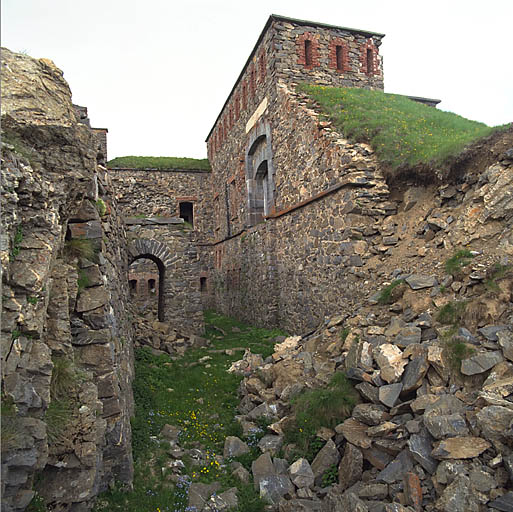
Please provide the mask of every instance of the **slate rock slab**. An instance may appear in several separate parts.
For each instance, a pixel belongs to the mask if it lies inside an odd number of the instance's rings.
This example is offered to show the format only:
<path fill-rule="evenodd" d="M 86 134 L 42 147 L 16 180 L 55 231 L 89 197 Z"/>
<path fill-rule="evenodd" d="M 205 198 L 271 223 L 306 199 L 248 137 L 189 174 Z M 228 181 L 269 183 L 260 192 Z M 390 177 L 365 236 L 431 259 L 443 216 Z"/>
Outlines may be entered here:
<path fill-rule="evenodd" d="M 260 481 L 263 478 L 275 474 L 275 468 L 271 459 L 269 453 L 265 453 L 252 462 L 252 471 L 255 489 L 258 490 Z"/>
<path fill-rule="evenodd" d="M 483 435 L 486 439 L 490 439 L 506 441 L 511 438 L 512 434 L 513 416 L 513 409 L 501 406 L 492 405 L 482 408 L 477 414 L 477 421 Z"/>
<path fill-rule="evenodd" d="M 282 475 L 269 475 L 269 476 L 262 478 L 259 483 L 260 497 L 264 500 L 273 505 L 277 505 L 283 496 L 294 494 L 294 486 L 288 476 Z"/>
<path fill-rule="evenodd" d="M 505 325 L 494 325 L 496 326 L 491 325 L 493 326 L 488 326 L 478 329 L 478 332 L 483 336 L 489 341 L 498 341 L 497 333 L 501 331 L 505 330 L 509 327 Z"/>
<path fill-rule="evenodd" d="M 338 472 L 340 489 L 344 490 L 350 487 L 360 480 L 363 469 L 363 456 L 361 451 L 355 446 L 350 443 L 346 443 L 343 456 L 339 465 Z"/>
<path fill-rule="evenodd" d="M 394 384 L 384 385 L 379 388 L 379 399 L 382 403 L 388 407 L 393 407 L 396 403 L 399 397 L 403 387 L 402 383 L 396 383 Z"/>
<path fill-rule="evenodd" d="M 408 446 L 412 456 L 428 473 L 432 474 L 436 471 L 438 463 L 431 455 L 433 448 L 431 438 L 426 434 L 412 434 L 408 440 Z"/>
<path fill-rule="evenodd" d="M 402 379 L 403 388 L 401 393 L 408 393 L 420 387 L 425 376 L 429 368 L 429 364 L 425 356 L 422 355 L 415 358 L 409 362 L 405 369 Z"/>
<path fill-rule="evenodd" d="M 461 362 L 461 371 L 463 374 L 468 376 L 482 373 L 490 369 L 497 364 L 504 360 L 501 351 L 490 351 L 488 352 L 483 352 L 466 359 Z"/>
<path fill-rule="evenodd" d="M 430 276 L 419 274 L 413 274 L 405 279 L 406 283 L 407 282 L 411 289 L 416 290 L 433 287 L 437 284 L 437 280 L 435 276 Z"/>
<path fill-rule="evenodd" d="M 487 504 L 493 509 L 498 510 L 502 512 L 513 512 L 513 492 L 510 491 L 504 495 Z"/>
<path fill-rule="evenodd" d="M 349 418 L 341 424 L 335 428 L 336 432 L 343 435 L 348 442 L 361 448 L 370 448 L 372 441 L 366 433 L 368 426 L 360 422 L 353 418 Z"/>
<path fill-rule="evenodd" d="M 436 510 L 447 512 L 477 512 L 480 510 L 477 498 L 473 496 L 474 492 L 471 487 L 469 478 L 464 475 L 458 475 L 451 484 L 446 487 L 438 501 L 436 503 Z"/>
<path fill-rule="evenodd" d="M 389 484 L 402 480 L 404 478 L 405 474 L 413 469 L 413 460 L 407 448 L 405 449 L 389 464 L 377 475 L 376 480 L 379 482 L 385 482 Z"/>
<path fill-rule="evenodd" d="M 315 477 L 315 484 L 318 485 L 322 482 L 322 477 L 325 471 L 331 466 L 339 463 L 340 458 L 340 454 L 337 447 L 334 442 L 331 438 L 318 453 L 314 459 L 311 466 L 313 472 Z"/>
<path fill-rule="evenodd" d="M 193 510 L 195 506 L 197 510 L 202 510 L 205 505 L 208 501 L 214 492 L 218 490 L 220 486 L 220 482 L 215 482 L 210 484 L 196 483 L 192 483 L 189 488 L 188 503 L 188 507 Z"/>
<path fill-rule="evenodd" d="M 424 415 L 423 421 L 430 434 L 436 439 L 442 439 L 446 437 L 465 436 L 469 435 L 470 433 L 465 420 L 461 414 L 457 413 L 449 415 L 436 415 L 432 414 Z"/>
<path fill-rule="evenodd" d="M 470 436 L 464 437 L 455 437 L 440 441 L 434 444 L 434 448 L 431 454 L 435 459 L 464 459 L 476 457 L 492 446 L 491 443 L 482 438 Z"/>
<path fill-rule="evenodd" d="M 237 437 L 233 436 L 228 436 L 225 440 L 223 456 L 226 458 L 231 457 L 237 457 L 244 454 L 249 453 L 250 450 L 247 444 Z"/>
<path fill-rule="evenodd" d="M 289 468 L 288 472 L 291 479 L 295 486 L 299 488 L 309 488 L 313 487 L 315 478 L 314 474 L 308 461 L 304 458 L 300 458 L 292 464 Z"/>
<path fill-rule="evenodd" d="M 404 348 L 411 344 L 420 343 L 422 338 L 422 328 L 412 325 L 406 327 L 401 328 L 399 332 L 395 338 L 394 342 L 398 347 Z"/>

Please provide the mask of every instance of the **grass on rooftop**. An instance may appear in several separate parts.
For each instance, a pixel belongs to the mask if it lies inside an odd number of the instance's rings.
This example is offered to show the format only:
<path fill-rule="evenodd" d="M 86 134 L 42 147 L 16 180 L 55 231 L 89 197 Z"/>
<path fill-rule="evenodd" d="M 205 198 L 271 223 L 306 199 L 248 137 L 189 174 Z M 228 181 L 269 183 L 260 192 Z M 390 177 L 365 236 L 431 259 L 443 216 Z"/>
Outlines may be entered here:
<path fill-rule="evenodd" d="M 198 170 L 210 170 L 211 168 L 208 159 L 181 158 L 175 157 L 157 157 L 135 156 L 116 157 L 106 163 L 109 168 L 126 168 L 143 169 L 147 168 L 152 169 L 175 169 Z"/>
<path fill-rule="evenodd" d="M 413 101 L 404 96 L 357 88 L 339 88 L 299 84 L 299 90 L 306 93 L 319 104 L 323 112 L 344 136 L 354 141 L 370 143 L 380 160 L 394 168 L 405 164 L 412 166 L 419 164 L 441 165 L 448 157 L 457 155 L 470 142 L 490 134 L 496 129 L 479 122 L 469 120 L 453 113 L 447 112 Z"/>

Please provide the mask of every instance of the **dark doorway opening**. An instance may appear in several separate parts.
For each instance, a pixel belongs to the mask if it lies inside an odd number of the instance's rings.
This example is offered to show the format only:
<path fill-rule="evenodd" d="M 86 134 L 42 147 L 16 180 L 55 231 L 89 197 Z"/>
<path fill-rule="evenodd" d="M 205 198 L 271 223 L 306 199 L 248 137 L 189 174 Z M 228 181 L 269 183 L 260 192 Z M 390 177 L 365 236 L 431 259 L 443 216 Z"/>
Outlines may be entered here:
<path fill-rule="evenodd" d="M 194 225 L 193 212 L 193 203 L 191 202 L 183 202 L 179 203 L 179 214 L 180 218 L 184 219 L 184 221 L 188 223 L 192 226 Z"/>
<path fill-rule="evenodd" d="M 134 259 L 129 268 L 129 284 L 131 292 L 132 302 L 144 316 L 157 317 L 162 323 L 165 319 L 165 267 L 160 259 L 150 254 L 141 254 Z M 137 283 L 134 288 L 132 282 Z M 136 285 L 139 281 L 139 286 Z"/>

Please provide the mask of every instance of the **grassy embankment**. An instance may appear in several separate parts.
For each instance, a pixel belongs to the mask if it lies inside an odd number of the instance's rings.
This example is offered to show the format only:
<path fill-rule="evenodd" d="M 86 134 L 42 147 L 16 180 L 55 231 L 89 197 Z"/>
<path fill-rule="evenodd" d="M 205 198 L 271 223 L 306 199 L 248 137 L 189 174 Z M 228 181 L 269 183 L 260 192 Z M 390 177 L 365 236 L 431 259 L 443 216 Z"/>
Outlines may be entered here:
<path fill-rule="evenodd" d="M 411 100 L 404 96 L 384 93 L 380 91 L 352 88 L 338 88 L 300 84 L 299 90 L 306 93 L 319 104 L 326 117 L 334 123 L 336 129 L 349 139 L 359 142 L 366 142 L 371 145 L 380 161 L 394 168 L 405 165 L 412 167 L 419 164 L 441 165 L 450 157 L 458 154 L 466 145 L 479 138 L 484 137 L 503 127 L 492 128 L 482 123 L 469 120 L 453 113 L 443 111 Z"/>
<path fill-rule="evenodd" d="M 198 170 L 211 170 L 210 164 L 208 159 L 180 158 L 176 157 L 155 157 L 133 156 L 116 157 L 106 163 L 109 168 L 122 168 L 145 169 L 167 169 Z"/>

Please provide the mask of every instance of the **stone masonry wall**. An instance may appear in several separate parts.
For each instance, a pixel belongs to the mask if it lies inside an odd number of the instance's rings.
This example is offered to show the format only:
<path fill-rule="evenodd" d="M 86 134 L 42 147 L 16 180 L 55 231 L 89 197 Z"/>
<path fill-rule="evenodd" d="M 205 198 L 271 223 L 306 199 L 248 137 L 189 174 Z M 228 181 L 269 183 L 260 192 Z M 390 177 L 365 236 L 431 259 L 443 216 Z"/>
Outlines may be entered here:
<path fill-rule="evenodd" d="M 36 488 L 53 510 L 89 510 L 95 495 L 115 480 L 131 484 L 132 472 L 130 417 L 133 411 L 131 384 L 133 374 L 132 329 L 128 316 L 127 249 L 123 228 L 105 171 L 97 165 L 97 142 L 89 128 L 78 123 L 71 102 L 71 94 L 62 74 L 51 61 L 15 54 L 2 49 L 2 233 L 0 248 L 2 268 L 2 322 L 1 329 L 2 387 L 2 511 L 23 511 L 34 496 L 34 479 L 38 482 Z"/>
<path fill-rule="evenodd" d="M 296 330 L 314 329 L 326 315 L 340 309 L 348 299 L 356 300 L 359 295 L 359 271 L 364 259 L 371 257 L 366 240 L 380 234 L 373 226 L 377 219 L 395 213 L 395 205 L 388 202 L 388 191 L 371 148 L 364 144 L 351 144 L 331 129 L 328 123 L 321 121 L 316 112 L 307 106 L 306 98 L 282 86 L 277 98 L 278 104 L 272 119 L 274 165 L 276 169 L 276 203 L 274 212 L 265 220 L 240 235 L 214 246 L 214 287 L 216 308 L 249 321 Z"/>
<path fill-rule="evenodd" d="M 279 17 L 272 17 L 241 74 L 207 139 L 209 157 L 212 167 L 214 240 L 218 242 L 239 232 L 249 223 L 251 206 L 248 201 L 248 152 L 252 143 L 267 129 L 267 143 L 272 145 L 273 155 L 284 145 L 294 145 L 298 152 L 308 153 L 310 139 L 300 151 L 300 146 L 306 140 L 294 140 L 294 132 L 284 132 L 281 139 L 275 141 L 276 134 L 273 127 L 269 129 L 280 109 L 289 107 L 277 98 L 280 87 L 291 82 L 306 81 L 336 85 L 378 88 L 383 88 L 382 62 L 378 51 L 382 35 L 311 24 L 307 25 Z M 273 191 L 276 205 L 282 194 L 286 196 L 291 194 L 296 183 L 288 185 L 288 177 L 279 160 L 273 159 L 275 179 Z M 313 165 L 317 165 L 313 151 L 308 154 L 298 154 L 298 165 L 304 173 Z M 313 50 L 311 65 L 306 65 L 303 46 L 306 39 L 312 40 Z M 336 46 L 342 48 L 341 69 L 337 69 Z M 366 61 L 369 50 L 373 60 L 371 71 L 367 71 Z M 312 186 L 323 187 L 326 177 L 321 177 L 321 183 Z"/>
<path fill-rule="evenodd" d="M 112 179 L 116 192 L 116 198 L 124 216 L 130 217 L 141 216 L 149 217 L 154 216 L 179 217 L 179 202 L 193 202 L 194 214 L 194 228 L 200 238 L 209 238 L 212 234 L 212 226 L 210 201 L 211 195 L 210 172 L 198 170 L 193 171 L 181 170 L 172 170 L 162 171 L 146 169 L 109 169 L 109 173 Z"/>
<path fill-rule="evenodd" d="M 162 279 L 159 295 L 163 301 L 161 308 L 161 320 L 170 324 L 172 328 L 184 334 L 203 334 L 204 328 L 200 288 L 200 264 L 198 256 L 198 250 L 194 241 L 194 231 L 183 226 L 179 219 L 167 219 L 166 224 L 160 224 L 149 219 L 138 219 L 132 218 L 127 220 L 128 224 L 128 236 L 131 248 L 131 260 L 136 261 L 148 255 L 159 265 L 163 271 L 159 276 L 159 284 Z"/>
<path fill-rule="evenodd" d="M 339 87 L 361 87 L 377 89 L 383 89 L 383 71 L 382 58 L 379 54 L 379 48 L 383 35 L 368 32 L 316 24 L 309 22 L 297 23 L 297 21 L 277 18 L 273 25 L 275 31 L 274 44 L 276 51 L 276 78 L 290 82 L 306 82 Z M 309 66 L 305 61 L 305 40 L 311 41 L 312 55 L 312 62 Z M 368 66 L 367 61 L 368 54 L 371 58 Z"/>
<path fill-rule="evenodd" d="M 311 327 L 342 300 L 342 294 L 326 307 L 325 296 L 330 285 L 358 261 L 339 231 L 349 213 L 366 216 L 365 224 L 373 224 L 372 215 L 386 215 L 394 210 L 385 206 L 388 192 L 370 148 L 364 145 L 352 145 L 331 130 L 329 123 L 321 122 L 307 104 L 307 99 L 296 96 L 293 89 L 298 80 L 334 85 L 383 89 L 383 74 L 379 48 L 382 35 L 333 27 L 272 16 L 207 139 L 212 172 L 213 196 L 213 242 L 211 261 L 214 269 L 209 303 L 227 313 L 268 325 L 292 324 L 294 328 Z M 259 165 L 267 174 L 263 185 L 258 185 Z M 307 261 L 309 269 L 300 271 Z M 263 214 L 268 220 L 259 224 Z"/>

